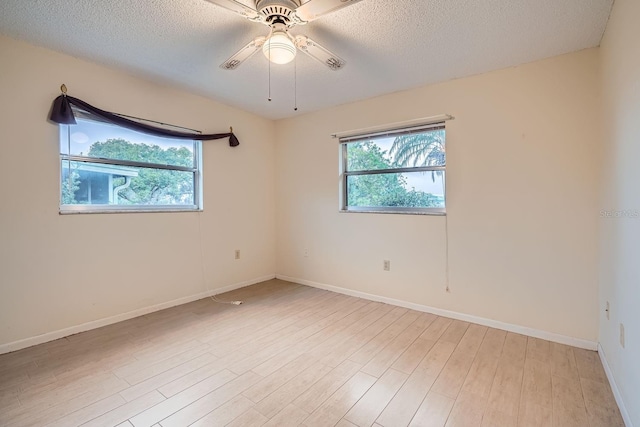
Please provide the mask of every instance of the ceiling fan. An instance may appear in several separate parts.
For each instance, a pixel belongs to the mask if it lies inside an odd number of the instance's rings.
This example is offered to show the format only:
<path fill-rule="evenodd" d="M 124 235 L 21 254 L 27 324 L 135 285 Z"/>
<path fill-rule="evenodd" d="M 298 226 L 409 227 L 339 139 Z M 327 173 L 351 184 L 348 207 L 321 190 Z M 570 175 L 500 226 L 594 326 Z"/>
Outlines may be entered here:
<path fill-rule="evenodd" d="M 233 70 L 261 49 L 270 62 L 277 64 L 286 64 L 294 59 L 298 49 L 335 71 L 343 68 L 346 62 L 313 40 L 303 35 L 292 36 L 288 31 L 297 25 L 303 25 L 316 19 L 361 0 L 250 0 L 255 4 L 255 8 L 246 5 L 236 0 L 206 0 L 212 3 L 234 12 L 251 21 L 261 23 L 270 27 L 270 33 L 266 36 L 257 37 L 224 62 L 220 67 L 227 70 Z"/>

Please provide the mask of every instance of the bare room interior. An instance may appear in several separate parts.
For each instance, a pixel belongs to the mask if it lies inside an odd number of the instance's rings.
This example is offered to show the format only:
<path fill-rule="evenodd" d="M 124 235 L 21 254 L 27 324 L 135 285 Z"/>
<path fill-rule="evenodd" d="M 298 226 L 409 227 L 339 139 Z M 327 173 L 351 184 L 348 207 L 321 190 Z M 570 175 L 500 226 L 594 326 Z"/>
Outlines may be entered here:
<path fill-rule="evenodd" d="M 0 224 L 0 426 L 101 426 L 134 427 L 228 426 L 464 426 L 640 427 L 640 3 L 636 0 L 176 0 L 132 1 L 5 0 L 0 3 L 0 142 L 2 149 Z"/>

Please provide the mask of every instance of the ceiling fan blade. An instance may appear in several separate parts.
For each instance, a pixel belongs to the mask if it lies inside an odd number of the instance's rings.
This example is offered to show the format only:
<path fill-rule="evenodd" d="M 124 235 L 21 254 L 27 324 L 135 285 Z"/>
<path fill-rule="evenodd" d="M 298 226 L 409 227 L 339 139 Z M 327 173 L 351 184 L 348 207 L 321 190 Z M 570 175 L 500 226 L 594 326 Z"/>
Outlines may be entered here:
<path fill-rule="evenodd" d="M 234 0 L 207 0 L 209 2 L 231 11 L 236 13 L 250 20 L 255 21 L 260 21 L 260 16 L 256 10 L 238 1 Z"/>
<path fill-rule="evenodd" d="M 295 15 L 301 23 L 306 23 L 332 12 L 355 3 L 362 0 L 309 0 L 308 2 L 296 8 Z"/>
<path fill-rule="evenodd" d="M 227 70 L 232 70 L 236 69 L 239 65 L 260 50 L 266 41 L 266 37 L 262 36 L 259 36 L 246 45 L 230 58 L 220 65 L 220 68 Z"/>
<path fill-rule="evenodd" d="M 295 36 L 295 43 L 297 48 L 308 55 L 319 61 L 334 71 L 340 70 L 345 66 L 346 62 L 311 39 L 302 35 Z"/>

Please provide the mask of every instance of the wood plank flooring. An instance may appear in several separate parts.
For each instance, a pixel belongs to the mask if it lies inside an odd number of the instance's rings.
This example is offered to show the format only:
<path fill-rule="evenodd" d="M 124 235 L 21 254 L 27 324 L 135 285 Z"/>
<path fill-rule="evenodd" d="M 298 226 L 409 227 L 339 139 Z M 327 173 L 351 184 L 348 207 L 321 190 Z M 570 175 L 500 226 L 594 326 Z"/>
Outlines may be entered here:
<path fill-rule="evenodd" d="M 242 306 L 222 305 L 206 299 L 0 356 L 0 426 L 116 426 L 120 427 L 247 426 L 465 426 L 599 426 L 624 426 L 597 353 L 486 327 L 280 281 L 274 280 L 221 295 L 221 299 L 244 299 Z"/>

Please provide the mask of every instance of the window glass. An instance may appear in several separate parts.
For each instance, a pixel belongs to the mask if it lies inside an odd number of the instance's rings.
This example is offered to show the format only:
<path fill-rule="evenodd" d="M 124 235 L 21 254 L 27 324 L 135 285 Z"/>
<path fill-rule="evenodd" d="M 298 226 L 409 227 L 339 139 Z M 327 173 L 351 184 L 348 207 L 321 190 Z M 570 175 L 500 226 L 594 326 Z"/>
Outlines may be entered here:
<path fill-rule="evenodd" d="M 178 210 L 195 210 L 200 208 L 200 143 L 192 140 L 178 140 L 151 136 L 95 120 L 79 118 L 76 125 L 60 125 L 60 151 L 61 181 L 60 212 L 86 212 Z"/>
<path fill-rule="evenodd" d="M 119 160 L 124 160 L 160 164 L 193 167 L 195 159 L 195 141 L 186 141 L 152 136 L 103 122 L 77 118 L 77 125 L 67 126 L 61 126 L 60 149 L 60 154 Z"/>
<path fill-rule="evenodd" d="M 445 129 L 434 130 L 434 131 L 400 135 L 396 136 L 383 136 L 347 143 L 347 171 L 354 171 L 387 169 L 397 167 L 436 166 L 445 166 L 446 162 L 445 141 Z"/>
<path fill-rule="evenodd" d="M 341 203 L 343 211 L 363 211 L 431 213 L 445 213 L 445 184 L 446 168 L 445 129 L 443 123 L 419 128 L 395 130 L 368 136 L 358 136 L 341 139 L 342 169 L 342 194 Z"/>
<path fill-rule="evenodd" d="M 431 172 L 387 173 L 383 174 L 347 176 L 348 207 L 397 207 L 420 208 L 445 208 L 444 187 L 444 171 Z"/>

